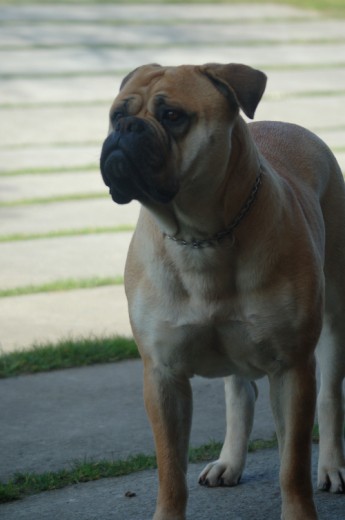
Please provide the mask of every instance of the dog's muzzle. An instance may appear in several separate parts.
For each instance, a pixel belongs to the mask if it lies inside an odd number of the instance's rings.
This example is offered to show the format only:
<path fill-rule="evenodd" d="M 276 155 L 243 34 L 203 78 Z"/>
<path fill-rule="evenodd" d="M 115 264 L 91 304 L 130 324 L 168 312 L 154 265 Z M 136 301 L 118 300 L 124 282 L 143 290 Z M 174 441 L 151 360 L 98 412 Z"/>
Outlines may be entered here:
<path fill-rule="evenodd" d="M 104 141 L 101 154 L 100 165 L 102 176 L 105 183 L 110 189 L 110 193 L 114 201 L 121 204 L 129 203 L 133 198 L 145 203 L 148 199 L 158 202 L 165 203 L 170 202 L 179 190 L 173 175 L 169 174 L 168 162 L 169 143 L 168 139 L 163 139 L 152 123 L 137 117 L 129 116 L 122 118 L 117 122 L 113 132 Z"/>

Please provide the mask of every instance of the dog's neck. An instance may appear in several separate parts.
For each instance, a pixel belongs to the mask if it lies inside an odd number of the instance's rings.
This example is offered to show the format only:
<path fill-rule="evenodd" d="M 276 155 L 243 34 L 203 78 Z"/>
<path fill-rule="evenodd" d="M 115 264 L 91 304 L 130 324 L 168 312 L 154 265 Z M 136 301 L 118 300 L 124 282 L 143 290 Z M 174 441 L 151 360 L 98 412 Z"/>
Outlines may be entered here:
<path fill-rule="evenodd" d="M 220 244 L 225 240 L 229 240 L 233 242 L 234 240 L 233 232 L 240 224 L 249 212 L 256 199 L 262 180 L 262 167 L 260 165 L 258 174 L 249 196 L 239 212 L 233 220 L 231 224 L 226 229 L 222 230 L 211 236 L 204 239 L 198 239 L 186 240 L 182 238 L 178 238 L 176 235 L 172 235 L 165 233 L 163 233 L 165 237 L 175 242 L 179 245 L 184 246 L 191 247 L 195 249 L 202 249 L 208 247 L 214 247 Z"/>
<path fill-rule="evenodd" d="M 211 183 L 217 175 L 212 175 L 202 188 L 196 189 L 194 185 L 182 191 L 171 204 L 157 207 L 153 205 L 147 206 L 151 213 L 157 217 L 159 225 L 165 238 L 179 245 L 200 249 L 208 247 L 214 247 L 219 244 L 233 241 L 233 234 L 250 212 L 259 193 L 262 180 L 262 170 L 260 156 L 246 124 L 239 116 L 232 132 L 228 163 L 224 165 L 224 170 L 215 184 Z"/>

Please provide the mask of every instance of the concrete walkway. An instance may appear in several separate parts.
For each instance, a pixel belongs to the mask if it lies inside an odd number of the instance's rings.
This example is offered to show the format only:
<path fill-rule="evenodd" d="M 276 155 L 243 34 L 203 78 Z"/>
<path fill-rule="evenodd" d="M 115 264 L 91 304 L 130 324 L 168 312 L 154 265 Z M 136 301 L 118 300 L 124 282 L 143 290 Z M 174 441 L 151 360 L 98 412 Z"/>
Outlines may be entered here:
<path fill-rule="evenodd" d="M 287 6 L 212 4 L 168 6 L 64 5 L 0 6 L 0 231 L 0 289 L 11 289 L 66 279 L 84 279 L 122 275 L 131 232 L 83 234 L 51 238 L 48 234 L 135 225 L 139 205 L 117 206 L 107 197 L 98 169 L 101 144 L 107 132 L 108 109 L 124 74 L 146 61 L 170 64 L 239 61 L 263 69 L 269 78 L 266 94 L 257 112 L 256 119 L 282 119 L 309 127 L 329 143 L 345 171 L 345 20 L 326 19 L 317 13 Z M 7 480 L 17 471 L 40 472 L 68 467 L 77 458 L 116 459 L 140 452 L 153 453 L 153 444 L 142 401 L 141 362 L 129 362 L 1 380 L 0 479 Z M 31 347 L 33 343 L 58 340 L 67 337 L 116 334 L 131 335 L 123 286 L 0 298 L 0 349 L 4 352 Z M 19 519 L 150 520 L 154 508 L 156 472 L 147 471 L 126 477 L 79 485 L 0 506 L 0 517 L 6 520 Z M 206 490 L 195 484 L 201 465 L 191 465 L 189 519 L 214 520 L 218 518 L 268 520 L 279 519 L 278 458 L 276 449 L 249 455 L 243 485 L 235 489 Z M 222 382 L 194 379 L 195 410 L 191 444 L 196 446 L 224 436 L 224 408 Z M 261 381 L 253 438 L 270 438 L 274 429 L 269 404 L 266 380 Z M 345 519 L 344 497 L 316 494 L 321 520 Z M 41 200 L 56 197 L 91 195 L 95 198 L 86 200 Z M 130 490 L 137 495 L 130 500 L 123 495 Z M 8 241 L 10 236 L 21 234 L 21 240 Z M 43 235 L 38 239 L 28 239 L 30 235 Z M 317 453 L 314 449 L 314 472 Z"/>
<path fill-rule="evenodd" d="M 0 442 L 0 480 L 6 481 L 16 472 L 32 472 L 39 473 L 71 468 L 74 461 L 93 460 L 116 460 L 140 453 L 153 454 L 152 437 L 144 409 L 142 397 L 142 368 L 140 360 L 14 378 L 1 381 L 0 415 L 2 419 Z M 157 472 L 149 470 L 118 478 L 104 479 L 30 496 L 19 501 L 0 505 L 0 518 L 7 520 L 101 520 L 150 520 L 153 514 L 157 487 Z M 188 510 L 188 519 L 213 520 L 224 518 L 231 520 L 276 520 L 280 519 L 279 460 L 277 449 L 269 449 L 249 454 L 241 485 L 235 488 L 208 489 L 197 485 L 198 476 L 205 464 L 190 464 L 188 474 L 190 496 Z M 222 381 L 194 378 L 192 382 L 194 401 L 194 408 L 191 445 L 196 447 L 214 440 L 221 441 L 224 435 L 224 402 Z M 252 438 L 271 439 L 274 429 L 269 403 L 267 380 L 258 381 L 259 392 Z M 320 520 L 344 520 L 344 496 L 317 492 L 315 496 Z M 313 447 L 313 478 L 316 483 L 317 449 Z M 125 497 L 127 492 L 134 494 L 132 498 Z"/>
<path fill-rule="evenodd" d="M 2 419 L 0 442 L 0 480 L 7 482 L 15 472 L 30 472 L 39 473 L 71 468 L 74 461 L 93 460 L 115 460 L 142 453 L 153 454 L 153 440 L 144 409 L 142 395 L 142 366 L 138 360 L 1 380 L 0 415 Z M 60 490 L 42 493 L 14 502 L 0 505 L 0 518 L 7 520 L 76 520 L 149 520 L 153 515 L 157 485 L 157 471 L 145 471 L 127 476 L 71 486 Z M 211 520 L 226 518 L 233 520 L 278 520 L 280 516 L 280 500 L 278 480 L 279 459 L 277 450 L 262 450 L 249 455 L 241 486 L 235 488 L 208 489 L 197 485 L 197 478 L 205 464 L 191 464 L 188 471 L 190 494 L 188 511 L 190 519 Z M 194 407 L 191 446 L 198 446 L 214 440 L 221 441 L 224 436 L 224 405 L 222 380 L 207 380 L 197 377 L 192 380 Z M 274 428 L 269 402 L 267 381 L 263 379 L 258 382 L 259 390 L 252 439 L 272 439 Z M 320 520 L 344 520 L 344 496 L 317 492 L 315 496 Z M 314 445 L 313 458 L 313 478 L 316 483 L 317 449 Z M 128 491 L 136 494 L 131 500 L 125 496 Z"/>

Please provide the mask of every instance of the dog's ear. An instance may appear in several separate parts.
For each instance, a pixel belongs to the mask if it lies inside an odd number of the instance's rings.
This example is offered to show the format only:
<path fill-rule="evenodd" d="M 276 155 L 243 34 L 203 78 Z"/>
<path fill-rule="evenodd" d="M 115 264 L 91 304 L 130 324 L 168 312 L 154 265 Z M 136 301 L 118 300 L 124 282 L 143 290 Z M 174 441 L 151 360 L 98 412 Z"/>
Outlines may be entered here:
<path fill-rule="evenodd" d="M 245 65 L 232 63 L 223 65 L 210 63 L 200 67 L 200 71 L 208 77 L 222 94 L 229 98 L 232 103 L 235 102 L 249 118 L 253 119 L 256 109 L 265 89 L 267 80 L 266 75 L 262 72 Z"/>
<path fill-rule="evenodd" d="M 154 63 L 146 65 L 145 65 L 138 67 L 129 73 L 122 81 L 120 87 L 120 92 L 125 85 L 135 74 L 135 73 L 141 69 L 148 67 L 156 67 L 160 68 L 161 66 L 161 65 Z"/>

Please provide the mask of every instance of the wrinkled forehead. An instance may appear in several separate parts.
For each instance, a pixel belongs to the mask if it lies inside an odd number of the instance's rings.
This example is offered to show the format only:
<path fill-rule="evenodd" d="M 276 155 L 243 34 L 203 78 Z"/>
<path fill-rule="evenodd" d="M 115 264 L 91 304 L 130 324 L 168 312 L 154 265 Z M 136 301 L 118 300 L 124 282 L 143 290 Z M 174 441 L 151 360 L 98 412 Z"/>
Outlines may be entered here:
<path fill-rule="evenodd" d="M 173 102 L 177 100 L 180 103 L 192 107 L 194 103 L 197 107 L 201 103 L 203 98 L 209 98 L 210 95 L 216 95 L 216 90 L 207 77 L 201 72 L 197 66 L 185 65 L 177 67 L 161 67 L 157 65 L 147 65 L 135 70 L 124 79 L 121 88 L 120 92 L 115 101 L 115 104 L 132 96 L 138 96 L 145 105 L 157 96 L 169 101 Z"/>

